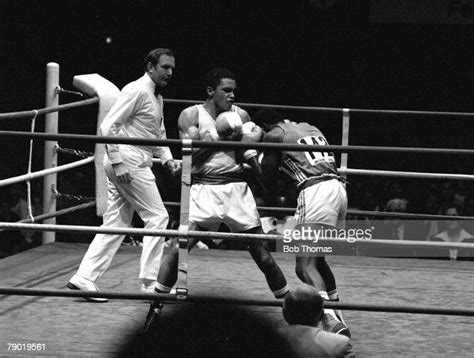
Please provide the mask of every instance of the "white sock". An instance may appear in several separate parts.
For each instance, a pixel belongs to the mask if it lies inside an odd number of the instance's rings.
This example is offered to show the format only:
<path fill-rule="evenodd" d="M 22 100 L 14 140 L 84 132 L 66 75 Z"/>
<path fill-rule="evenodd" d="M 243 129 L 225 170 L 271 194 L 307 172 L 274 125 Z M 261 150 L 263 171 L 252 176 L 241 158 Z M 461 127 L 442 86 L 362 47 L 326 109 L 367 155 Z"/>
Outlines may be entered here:
<path fill-rule="evenodd" d="M 328 295 L 326 291 L 320 291 L 318 292 L 321 297 L 325 300 L 329 300 L 329 299 Z"/>
<path fill-rule="evenodd" d="M 324 309 L 324 313 L 327 314 L 331 315 L 335 320 L 339 321 L 339 320 L 333 309 L 325 308 Z M 326 291 L 319 291 L 320 296 L 326 301 L 329 301 L 329 297 Z"/>

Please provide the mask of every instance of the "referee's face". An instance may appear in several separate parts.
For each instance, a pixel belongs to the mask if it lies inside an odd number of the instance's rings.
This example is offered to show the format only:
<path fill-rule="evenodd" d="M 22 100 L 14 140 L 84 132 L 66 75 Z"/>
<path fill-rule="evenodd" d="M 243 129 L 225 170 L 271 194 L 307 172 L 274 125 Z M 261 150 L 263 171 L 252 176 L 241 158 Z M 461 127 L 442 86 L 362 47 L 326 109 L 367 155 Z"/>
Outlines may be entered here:
<path fill-rule="evenodd" d="M 166 55 L 161 55 L 158 62 L 156 66 L 149 66 L 149 74 L 151 78 L 157 86 L 164 87 L 167 85 L 171 78 L 175 67 L 175 57 Z"/>

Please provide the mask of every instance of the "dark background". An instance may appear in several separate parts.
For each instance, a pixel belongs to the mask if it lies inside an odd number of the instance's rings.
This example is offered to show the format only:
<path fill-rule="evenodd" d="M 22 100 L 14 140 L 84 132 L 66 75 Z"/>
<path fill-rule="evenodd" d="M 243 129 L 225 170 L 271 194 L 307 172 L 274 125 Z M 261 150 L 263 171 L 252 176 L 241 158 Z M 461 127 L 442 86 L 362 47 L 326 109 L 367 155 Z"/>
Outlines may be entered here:
<path fill-rule="evenodd" d="M 286 2 L 258 1 L 103 0 L 99 1 L 74 0 L 68 1 L 0 0 L 1 43 L 0 113 L 44 107 L 45 71 L 47 62 L 58 62 L 61 67 L 61 87 L 72 89 L 72 77 L 77 74 L 98 73 L 120 87 L 142 75 L 142 59 L 149 50 L 156 47 L 170 47 L 176 51 L 176 72 L 166 94 L 167 98 L 204 99 L 204 90 L 201 81 L 205 73 L 214 66 L 227 67 L 236 73 L 238 80 L 238 102 L 247 102 L 312 106 L 409 110 L 462 111 L 474 112 L 472 97 L 474 84 L 472 40 L 474 33 L 472 24 L 373 23 L 369 21 L 370 0 L 341 0 L 326 8 L 311 5 L 310 1 L 299 0 Z M 472 148 L 470 119 L 438 118 L 405 116 L 353 115 L 351 123 L 350 144 L 458 148 Z M 472 172 L 471 157 L 366 154 L 349 156 L 349 167 L 362 168 L 441 172 Z M 0 153 L 6 176 L 26 173 L 28 141 L 23 140 L 6 140 L 2 138 Z M 94 134 L 96 126 L 95 108 L 60 113 L 59 132 L 66 133 Z M 330 143 L 339 145 L 341 138 L 341 115 L 321 115 L 287 111 L 286 116 L 316 123 L 326 134 Z M 183 106 L 167 104 L 166 121 L 169 138 L 177 138 L 176 119 Z M 30 120 L 1 121 L 1 130 L 30 130 Z M 42 169 L 42 143 L 36 141 L 34 169 Z M 67 143 L 79 149 L 93 149 L 89 143 Z M 78 100 L 74 95 L 61 95 L 61 103 Z M 37 122 L 37 131 L 44 129 L 44 121 L 41 117 Z M 108 35 L 113 40 L 109 45 L 105 40 Z M 354 181 L 365 180 L 358 176 Z"/>

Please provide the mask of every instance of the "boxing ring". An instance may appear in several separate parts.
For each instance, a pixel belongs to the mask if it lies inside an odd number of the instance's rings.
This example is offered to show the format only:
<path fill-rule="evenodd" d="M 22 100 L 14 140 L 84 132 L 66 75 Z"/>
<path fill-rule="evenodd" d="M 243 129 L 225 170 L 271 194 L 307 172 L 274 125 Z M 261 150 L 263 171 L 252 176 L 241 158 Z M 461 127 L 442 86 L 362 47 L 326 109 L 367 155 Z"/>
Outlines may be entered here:
<path fill-rule="evenodd" d="M 7 325 L 17 327 L 14 321 L 18 318 L 25 326 L 32 325 L 28 318 L 43 320 L 51 325 L 58 324 L 61 328 L 51 336 L 41 334 L 41 328 L 37 326 L 20 340 L 14 340 L 16 332 L 6 328 L 4 332 L 10 343 L 43 343 L 37 337 L 47 337 L 49 344 L 58 355 L 68 355 L 69 351 L 60 344 L 61 339 L 72 344 L 71 339 L 60 334 L 62 330 L 71 334 L 77 334 L 83 312 L 90 311 L 87 319 L 96 330 L 101 330 L 101 318 L 122 327 L 120 331 L 107 325 L 116 334 L 126 334 L 126 327 L 142 324 L 148 307 L 142 300 L 158 299 L 168 303 L 176 310 L 185 303 L 225 306 L 249 306 L 252 313 L 263 319 L 270 317 L 273 324 L 281 323 L 280 300 L 270 299 L 265 282 L 247 253 L 193 250 L 188 256 L 187 249 L 188 238 L 248 241 L 257 239 L 268 241 L 283 240 L 282 235 L 267 235 L 188 231 L 189 191 L 191 183 L 191 154 L 193 148 L 245 148 L 304 151 L 322 149 L 318 146 L 262 143 L 211 142 L 171 139 L 165 140 L 101 137 L 90 135 L 57 133 L 57 112 L 100 103 L 100 96 L 58 106 L 59 75 L 47 81 L 47 108 L 30 111 L 0 114 L 0 119 L 29 118 L 46 114 L 45 133 L 0 131 L 0 137 L 45 141 L 45 169 L 31 174 L 31 160 L 26 175 L 0 180 L 0 187 L 44 177 L 43 198 L 44 214 L 26 219 L 19 222 L 0 222 L 0 230 L 30 230 L 43 232 L 43 246 L 3 259 L 0 263 L 4 275 L 0 289 L 1 316 L 6 318 Z M 411 335 L 410 326 L 421 324 L 449 325 L 458 337 L 469 337 L 474 311 L 469 305 L 468 297 L 474 293 L 474 280 L 469 262 L 456 262 L 432 260 L 437 265 L 422 260 L 351 257 L 338 256 L 331 260 L 343 301 L 338 303 L 328 302 L 326 307 L 347 310 L 346 317 L 352 331 L 355 350 L 365 356 L 376 355 L 384 350 L 372 352 L 363 348 L 371 345 L 370 336 L 383 340 L 381 333 L 371 331 L 372 336 L 357 327 L 367 327 L 371 320 L 387 320 L 386 313 L 394 314 L 407 338 Z M 176 230 L 150 230 L 135 228 L 108 228 L 92 226 L 56 225 L 55 217 L 99 205 L 100 197 L 93 201 L 57 211 L 55 205 L 56 198 L 61 195 L 56 189 L 56 174 L 98 161 L 98 148 L 105 143 L 115 143 L 168 146 L 182 149 L 181 202 L 165 202 L 166 207 L 180 207 L 180 227 Z M 180 245 L 180 263 L 190 264 L 188 272 L 180 271 L 177 284 L 171 294 L 152 294 L 136 293 L 137 288 L 133 289 L 133 274 L 126 266 L 136 267 L 140 248 L 124 247 L 104 277 L 108 282 L 99 293 L 72 292 L 62 288 L 76 268 L 85 250 L 85 246 L 54 242 L 55 232 L 72 232 L 85 234 L 108 233 L 178 237 Z M 474 175 L 459 174 L 388 171 L 348 168 L 349 153 L 376 152 L 406 153 L 473 156 L 474 150 L 464 149 L 414 148 L 349 145 L 350 113 L 379 113 L 444 116 L 474 117 L 473 113 L 452 113 L 405 111 L 384 111 L 247 104 L 238 104 L 245 108 L 269 108 L 341 113 L 343 128 L 341 145 L 327 145 L 326 150 L 341 154 L 340 170 L 343 175 L 358 175 L 465 180 L 474 180 Z M 474 244 L 416 241 L 374 240 L 346 244 L 354 246 L 367 246 L 433 248 L 474 250 Z M 58 141 L 68 139 L 97 145 L 95 155 L 75 151 L 86 158 L 57 167 Z M 442 215 L 426 215 L 349 210 L 348 214 L 421 219 L 447 219 Z M 299 282 L 294 274 L 294 256 L 276 252 L 275 257 L 292 286 Z M 77 298 L 89 296 L 118 299 L 106 305 L 78 304 Z M 470 347 L 467 340 L 456 347 L 447 347 L 436 352 L 468 356 Z M 244 280 L 250 280 L 250 292 L 240 292 L 238 288 L 244 278 L 231 274 L 238 270 L 248 273 Z M 279 208 L 259 207 L 259 211 L 292 213 L 295 208 Z M 425 348 L 425 342 L 414 340 L 411 347 L 398 348 L 400 354 L 415 349 L 417 343 Z M 193 104 L 200 101 L 164 100 L 169 104 Z M 77 352 L 88 352 L 86 343 L 82 341 L 77 344 Z M 116 354 L 117 351 L 98 350 L 88 353 Z M 43 307 L 48 313 L 41 315 L 33 307 Z M 117 310 L 125 314 L 129 321 L 115 315 Z M 47 70 L 59 71 L 59 67 L 49 64 Z M 438 334 L 433 327 L 421 333 Z M 472 220 L 472 217 L 449 217 L 451 219 Z M 397 329 L 385 332 L 393 338 Z M 336 239 L 325 239 L 329 242 L 342 243 Z M 29 317 L 20 313 L 25 310 L 30 313 Z M 119 299 L 131 302 L 124 306 Z M 112 337 L 101 333 L 106 341 Z M 73 311 L 74 320 L 67 319 Z"/>

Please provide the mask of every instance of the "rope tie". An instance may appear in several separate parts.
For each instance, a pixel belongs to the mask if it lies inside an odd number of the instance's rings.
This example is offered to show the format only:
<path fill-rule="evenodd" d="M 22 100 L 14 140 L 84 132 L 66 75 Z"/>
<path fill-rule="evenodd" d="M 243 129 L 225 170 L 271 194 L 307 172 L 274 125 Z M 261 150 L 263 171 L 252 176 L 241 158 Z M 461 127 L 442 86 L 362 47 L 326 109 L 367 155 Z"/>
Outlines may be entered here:
<path fill-rule="evenodd" d="M 84 94 L 80 92 L 76 91 L 67 90 L 59 86 L 56 86 L 55 91 L 57 95 L 64 93 L 69 94 L 73 94 L 82 97 L 84 97 Z"/>
<path fill-rule="evenodd" d="M 53 195 L 55 199 L 60 198 L 65 198 L 70 200 L 79 201 L 95 201 L 96 198 L 94 197 L 90 197 L 79 195 L 75 195 L 63 193 L 58 192 L 56 189 L 53 189 Z"/>
<path fill-rule="evenodd" d="M 28 211 L 28 215 L 32 223 L 33 221 L 34 223 L 34 216 L 32 211 L 31 194 L 31 184 L 30 180 L 26 180 L 27 190 L 27 197 Z M 31 140 L 30 138 L 29 156 L 27 174 L 31 174 L 32 155 L 33 149 L 33 137 Z M 38 110 L 34 110 L 34 115 L 32 119 L 31 120 L 31 133 L 34 133 L 35 129 L 35 124 L 36 118 L 38 114 Z"/>

